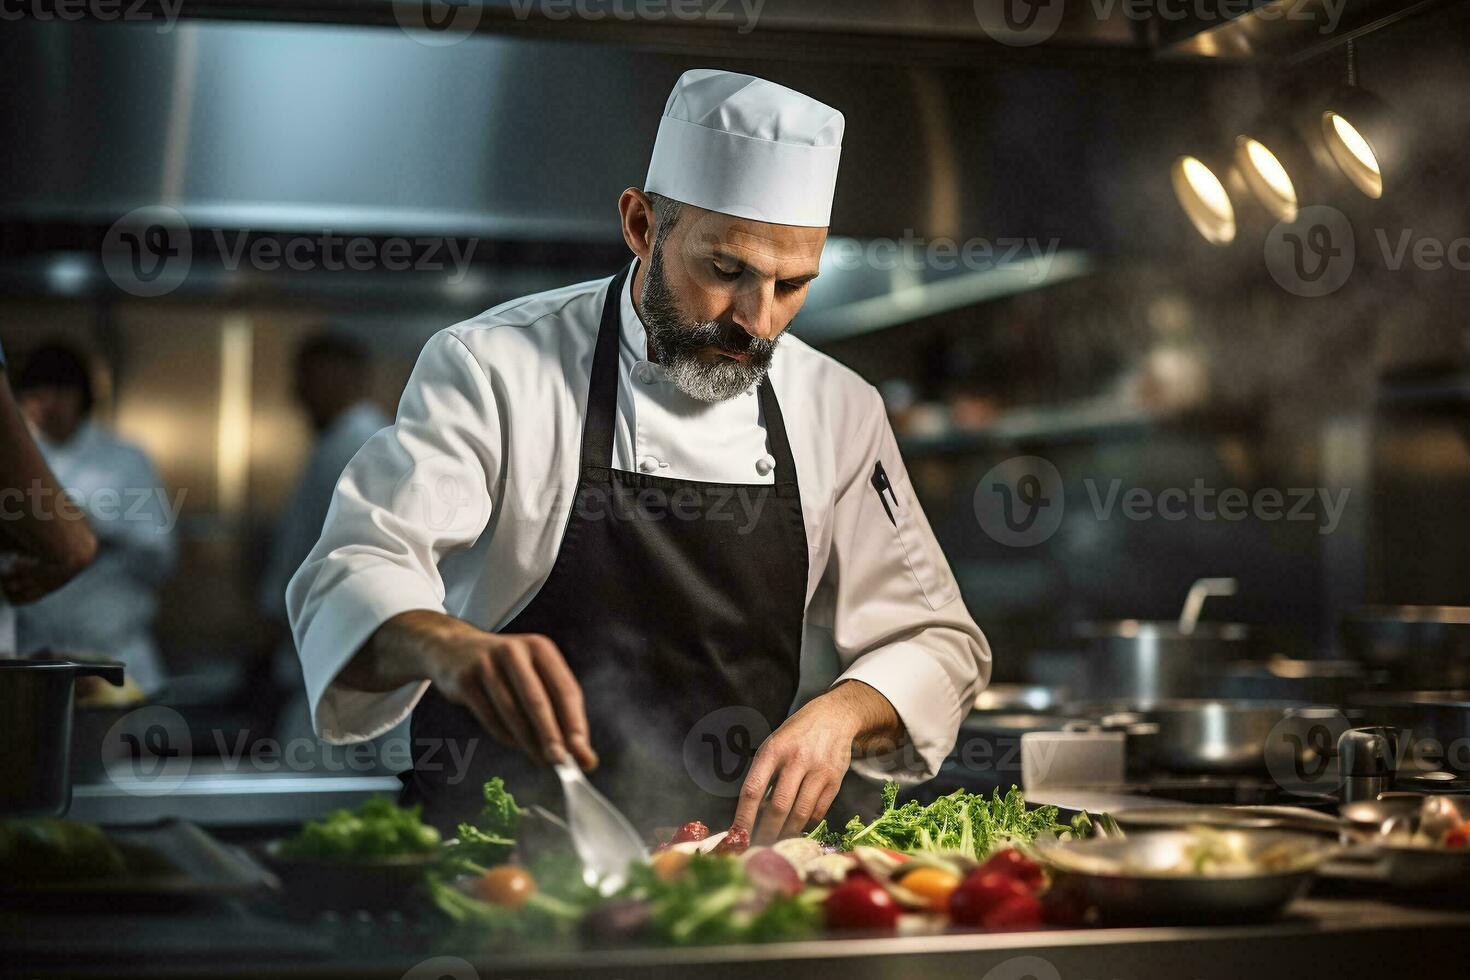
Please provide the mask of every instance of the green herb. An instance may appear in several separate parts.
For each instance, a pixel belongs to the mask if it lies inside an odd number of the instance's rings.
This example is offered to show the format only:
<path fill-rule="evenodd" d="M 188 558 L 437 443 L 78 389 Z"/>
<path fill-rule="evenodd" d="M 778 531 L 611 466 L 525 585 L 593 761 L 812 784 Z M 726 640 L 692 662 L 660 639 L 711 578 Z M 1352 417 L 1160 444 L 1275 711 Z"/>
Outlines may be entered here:
<path fill-rule="evenodd" d="M 475 946 L 495 946 L 518 942 L 563 940 L 570 936 L 585 910 L 580 906 L 538 891 L 532 894 L 520 908 L 513 908 L 487 903 L 471 896 L 438 874 L 427 875 L 424 883 L 431 903 L 450 919 L 462 940 Z"/>
<path fill-rule="evenodd" d="M 939 798 L 926 806 L 912 800 L 900 805 L 897 800 L 898 784 L 890 782 L 884 786 L 881 813 L 868 824 L 855 815 L 846 825 L 838 844 L 844 851 L 863 845 L 908 852 L 957 852 L 982 860 L 994 851 L 1013 843 L 1029 843 L 1042 834 L 1073 833 L 1075 828 L 1057 822 L 1057 807 L 1041 806 L 1028 810 L 1019 789 L 1013 786 L 1003 797 L 997 787 L 990 799 L 961 790 Z M 820 841 L 836 835 L 825 829 L 825 821 L 808 836 Z"/>
<path fill-rule="evenodd" d="M 333 811 L 321 820 L 309 821 L 296 836 L 283 841 L 280 853 L 289 857 L 340 860 L 386 857 L 433 852 L 441 843 L 438 831 L 422 823 L 419 806 L 403 808 L 382 797 L 374 797 L 363 804 L 354 812 L 343 809 Z"/>
<path fill-rule="evenodd" d="M 647 865 L 635 867 L 620 897 L 649 902 L 651 909 L 651 923 L 654 939 L 674 945 L 694 945 L 795 939 L 813 935 L 821 927 L 821 892 L 813 889 L 793 897 L 777 896 L 766 899 L 745 875 L 741 861 L 735 856 L 693 855 L 684 872 L 668 882 L 660 880 Z"/>
<path fill-rule="evenodd" d="M 816 841 L 824 847 L 840 847 L 843 835 L 839 832 L 830 828 L 824 818 L 806 836 L 810 839 Z"/>
<path fill-rule="evenodd" d="M 509 858 L 515 846 L 521 815 L 513 796 L 506 790 L 502 777 L 494 777 L 483 785 L 484 805 L 473 823 L 460 823 L 457 829 L 458 843 L 453 849 L 453 857 L 477 864 L 482 867 L 503 863 Z"/>

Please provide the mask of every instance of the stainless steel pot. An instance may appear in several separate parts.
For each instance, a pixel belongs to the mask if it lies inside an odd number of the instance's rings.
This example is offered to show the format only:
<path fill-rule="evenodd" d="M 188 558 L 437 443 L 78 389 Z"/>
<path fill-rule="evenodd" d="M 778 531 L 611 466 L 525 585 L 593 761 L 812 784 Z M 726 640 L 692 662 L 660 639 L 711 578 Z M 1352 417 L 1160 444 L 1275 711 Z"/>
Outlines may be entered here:
<path fill-rule="evenodd" d="M 1370 666 L 1387 669 L 1392 683 L 1404 688 L 1446 689 L 1470 687 L 1470 606 L 1368 606 L 1349 612 L 1340 622 L 1340 635 L 1348 654 Z"/>
<path fill-rule="evenodd" d="M 1198 623 L 1190 633 L 1183 633 L 1176 622 L 1125 620 L 1116 622 L 1079 624 L 1074 632 L 1087 646 L 1084 656 L 1086 682 L 1085 695 L 1089 700 L 1105 700 L 1141 704 L 1177 698 L 1206 697 L 1219 692 L 1222 679 L 1232 663 L 1249 657 L 1249 631 L 1244 625 L 1229 623 Z"/>
<path fill-rule="evenodd" d="M 97 676 L 119 687 L 123 682 L 124 668 L 120 663 L 82 663 L 60 660 L 4 660 L 0 660 L 0 815 L 60 815 L 69 808 L 71 788 L 69 766 L 76 677 Z"/>
<path fill-rule="evenodd" d="M 1342 717 L 1335 709 L 1319 708 L 1288 701 L 1237 701 L 1218 699 L 1170 699 L 1149 704 L 1134 705 L 1125 713 L 1128 719 L 1149 723 L 1148 737 L 1129 741 L 1130 767 L 1193 774 L 1245 774 L 1266 772 L 1272 763 L 1294 767 L 1299 772 L 1316 772 L 1334 750 L 1332 742 L 1307 738 L 1308 730 L 1322 718 L 1332 721 Z M 1106 703 L 1068 705 L 1071 713 L 1105 722 L 1126 716 L 1114 714 L 1123 706 Z M 1274 755 L 1268 760 L 1268 747 Z"/>
<path fill-rule="evenodd" d="M 1157 736 L 1152 743 L 1152 762 L 1155 767 L 1181 772 L 1202 773 L 1244 773 L 1264 771 L 1267 767 L 1266 750 L 1273 731 L 1291 711 L 1303 709 L 1302 705 L 1279 702 L 1180 699 L 1149 706 L 1142 714 L 1158 726 Z"/>
<path fill-rule="evenodd" d="M 1349 696 L 1367 688 L 1381 685 L 1387 674 L 1380 669 L 1371 669 L 1358 661 L 1322 659 L 1294 659 L 1277 654 L 1260 661 L 1241 661 L 1227 665 L 1220 688 L 1214 693 L 1228 699 L 1297 701 L 1318 704 L 1344 704 Z"/>

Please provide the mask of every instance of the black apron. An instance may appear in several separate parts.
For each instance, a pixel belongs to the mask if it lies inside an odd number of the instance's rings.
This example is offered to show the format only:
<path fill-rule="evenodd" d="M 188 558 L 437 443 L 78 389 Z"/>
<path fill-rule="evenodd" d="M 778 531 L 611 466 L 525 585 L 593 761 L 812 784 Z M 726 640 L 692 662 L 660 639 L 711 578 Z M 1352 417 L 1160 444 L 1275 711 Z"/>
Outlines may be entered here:
<path fill-rule="evenodd" d="M 619 378 L 620 300 L 626 269 L 607 288 L 591 371 L 575 500 L 553 568 L 537 595 L 499 632 L 544 634 L 557 644 L 584 690 L 592 743 L 601 763 L 589 777 L 644 833 L 698 818 L 717 831 L 729 825 L 744 772 L 762 739 L 784 720 L 797 691 L 808 560 L 796 472 L 779 405 L 767 379 L 757 389 L 774 468 L 773 485 L 724 484 L 664 478 L 611 467 Z M 480 806 L 482 783 L 498 774 L 522 806 L 535 802 L 562 812 L 559 784 L 552 770 L 489 738 L 466 709 L 452 704 L 431 687 L 411 715 L 415 766 L 405 777 L 407 801 L 423 803 L 427 820 L 443 828 L 472 817 Z M 470 753 L 466 775 L 459 779 L 445 740 Z"/>

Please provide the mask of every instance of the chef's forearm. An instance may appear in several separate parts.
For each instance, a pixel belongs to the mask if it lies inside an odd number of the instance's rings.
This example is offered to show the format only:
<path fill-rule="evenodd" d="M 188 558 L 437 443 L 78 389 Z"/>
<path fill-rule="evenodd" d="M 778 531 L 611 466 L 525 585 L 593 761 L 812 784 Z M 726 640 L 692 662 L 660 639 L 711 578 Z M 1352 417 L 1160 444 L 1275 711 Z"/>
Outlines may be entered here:
<path fill-rule="evenodd" d="M 470 627 L 462 621 L 441 612 L 429 610 L 414 610 L 396 615 L 380 625 L 337 676 L 336 681 L 346 687 L 369 692 L 390 692 L 405 685 L 433 679 L 436 664 L 435 651 L 443 646 L 443 641 Z"/>
<path fill-rule="evenodd" d="M 13 491 L 0 512 L 0 544 L 47 564 L 56 570 L 58 584 L 87 566 L 94 559 L 97 549 L 97 540 L 87 519 L 60 487 L 33 440 L 13 396 L 7 379 L 0 373 L 0 471 L 4 471 L 11 488 L 20 488 L 20 495 Z M 29 511 L 26 505 L 39 499 L 42 505 Z M 27 494 L 33 495 L 28 502 L 20 499 Z"/>
<path fill-rule="evenodd" d="M 853 746 L 855 753 L 860 755 L 879 754 L 893 749 L 904 735 L 904 726 L 892 704 L 876 689 L 862 681 L 846 680 L 836 685 L 821 697 L 831 699 L 849 713 L 854 727 Z"/>

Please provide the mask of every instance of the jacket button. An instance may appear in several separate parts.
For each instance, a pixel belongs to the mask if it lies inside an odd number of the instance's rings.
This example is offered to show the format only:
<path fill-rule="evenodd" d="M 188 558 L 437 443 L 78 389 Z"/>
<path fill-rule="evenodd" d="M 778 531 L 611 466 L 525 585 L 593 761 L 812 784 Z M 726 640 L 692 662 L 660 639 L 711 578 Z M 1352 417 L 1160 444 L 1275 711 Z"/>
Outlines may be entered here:
<path fill-rule="evenodd" d="M 660 466 L 660 461 L 653 457 L 649 456 L 645 456 L 639 460 L 639 470 L 644 473 L 651 473 L 656 471 Z"/>
<path fill-rule="evenodd" d="M 774 468 L 775 462 L 773 458 L 767 455 L 759 458 L 756 462 L 756 469 L 759 474 L 763 476 L 770 474 Z"/>

